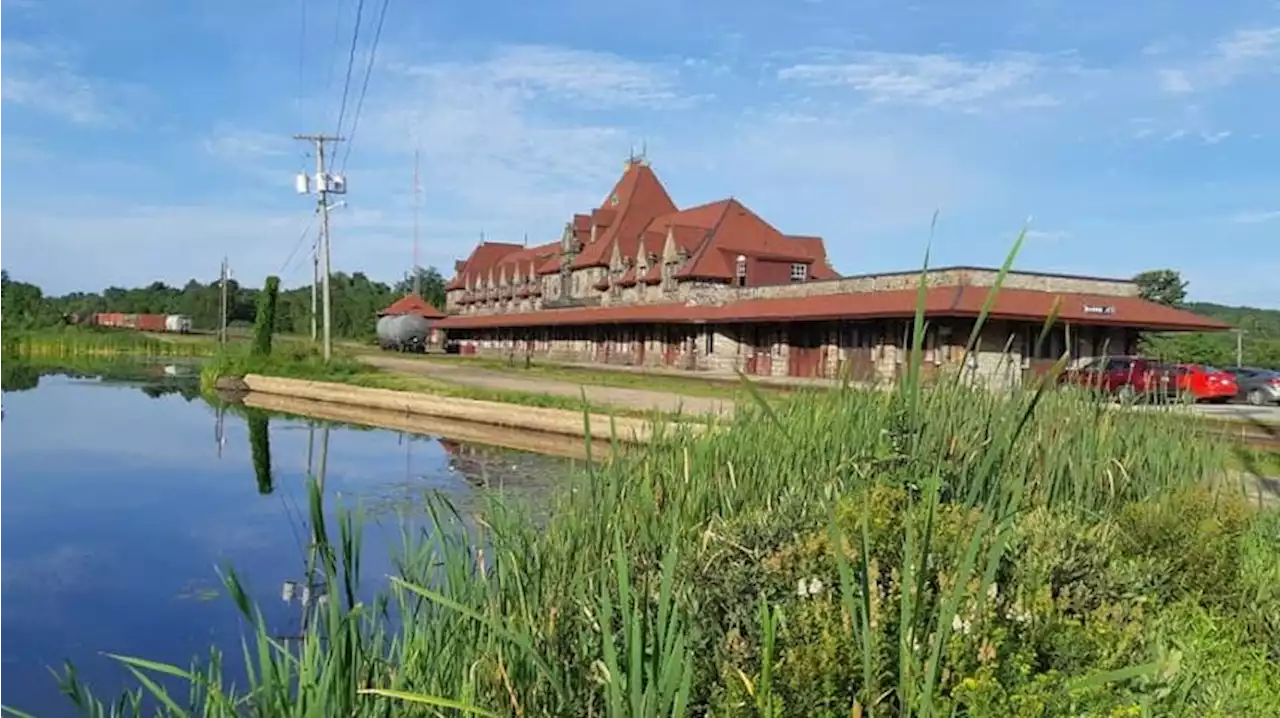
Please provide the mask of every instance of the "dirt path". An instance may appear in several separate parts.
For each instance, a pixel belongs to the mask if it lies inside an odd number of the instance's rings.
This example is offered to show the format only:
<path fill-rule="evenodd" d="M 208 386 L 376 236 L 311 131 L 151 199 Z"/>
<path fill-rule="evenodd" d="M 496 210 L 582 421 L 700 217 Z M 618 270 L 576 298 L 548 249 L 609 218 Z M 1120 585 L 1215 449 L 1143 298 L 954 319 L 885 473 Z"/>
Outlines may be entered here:
<path fill-rule="evenodd" d="M 381 355 L 360 356 L 361 361 L 382 370 L 424 376 L 453 383 L 487 389 L 538 393 L 578 398 L 585 392 L 588 401 L 592 403 L 636 410 L 655 410 L 670 413 L 681 411 L 687 414 L 701 414 L 712 413 L 727 415 L 734 411 L 733 401 L 726 399 L 688 396 L 665 392 L 574 383 L 567 381 L 538 378 L 524 378 L 467 366 L 442 362 L 433 362 L 401 357 Z"/>

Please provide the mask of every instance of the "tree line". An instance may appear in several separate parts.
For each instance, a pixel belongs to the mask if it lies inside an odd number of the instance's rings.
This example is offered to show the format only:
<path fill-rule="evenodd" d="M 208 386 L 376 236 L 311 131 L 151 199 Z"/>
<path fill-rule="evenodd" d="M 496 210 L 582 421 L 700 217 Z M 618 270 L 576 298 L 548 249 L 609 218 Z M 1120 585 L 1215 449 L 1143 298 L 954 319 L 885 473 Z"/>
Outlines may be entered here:
<path fill-rule="evenodd" d="M 206 283 L 193 278 L 180 288 L 157 281 L 140 288 L 110 287 L 100 292 L 75 292 L 59 296 L 45 295 L 37 285 L 13 280 L 3 271 L 1 311 L 4 329 L 34 329 L 58 326 L 101 312 L 179 314 L 190 316 L 196 330 L 215 330 L 220 324 L 221 287 L 217 278 Z M 394 283 L 376 282 L 360 271 L 350 274 L 339 272 L 331 277 L 333 335 L 345 338 L 364 338 L 374 335 L 376 313 L 413 290 L 414 278 L 410 272 Z M 276 332 L 309 334 L 311 323 L 311 286 L 306 285 L 278 293 L 275 322 Z M 254 324 L 261 289 L 243 285 L 231 278 L 227 283 L 227 320 L 229 325 L 244 326 Z M 417 269 L 423 299 L 442 310 L 445 304 L 445 279 L 434 267 Z"/>
<path fill-rule="evenodd" d="M 1236 366 L 1237 360 L 1237 340 L 1241 350 L 1240 363 L 1246 366 L 1280 369 L 1280 310 L 1229 306 L 1211 303 L 1186 301 L 1188 284 L 1175 269 L 1160 269 L 1141 273 L 1133 277 L 1141 296 L 1148 300 L 1184 309 L 1203 316 L 1223 321 L 1243 333 L 1237 338 L 1237 332 L 1173 333 L 1148 333 L 1142 337 L 1142 350 L 1144 354 L 1175 362 L 1205 364 L 1218 367 Z"/>

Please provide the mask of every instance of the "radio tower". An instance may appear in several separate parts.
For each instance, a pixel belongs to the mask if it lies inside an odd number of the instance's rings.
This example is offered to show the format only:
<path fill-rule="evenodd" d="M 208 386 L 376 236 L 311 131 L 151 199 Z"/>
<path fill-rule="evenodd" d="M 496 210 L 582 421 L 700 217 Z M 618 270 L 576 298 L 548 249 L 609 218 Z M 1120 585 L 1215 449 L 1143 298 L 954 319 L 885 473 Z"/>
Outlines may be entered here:
<path fill-rule="evenodd" d="M 415 147 L 414 160 L 413 187 L 413 289 L 414 295 L 421 297 L 421 283 L 419 267 L 419 199 L 420 195 L 419 176 L 419 149 Z"/>

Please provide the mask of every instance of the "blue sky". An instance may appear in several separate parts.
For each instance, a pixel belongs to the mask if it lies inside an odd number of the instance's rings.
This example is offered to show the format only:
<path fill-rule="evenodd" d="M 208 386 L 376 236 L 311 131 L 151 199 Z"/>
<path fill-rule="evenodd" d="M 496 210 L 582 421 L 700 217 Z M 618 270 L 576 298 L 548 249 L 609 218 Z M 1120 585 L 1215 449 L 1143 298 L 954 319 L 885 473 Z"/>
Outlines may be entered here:
<path fill-rule="evenodd" d="M 935 208 L 942 211 L 932 250 L 934 264 L 999 264 L 1027 217 L 1031 228 L 1020 268 L 1117 276 L 1166 265 L 1182 270 L 1195 299 L 1280 307 L 1280 3 L 1270 0 L 1205 4 L 1164 0 L 979 2 L 688 0 L 428 3 L 391 0 L 369 87 L 354 134 L 350 125 L 381 0 L 366 0 L 345 125 L 337 159 L 349 178 L 348 205 L 334 213 L 334 267 L 392 280 L 411 264 L 413 151 L 421 150 L 421 262 L 447 268 L 478 239 L 550 241 L 570 215 L 600 202 L 632 148 L 646 144 L 652 165 L 682 207 L 734 195 L 789 233 L 823 235 L 837 270 L 851 274 L 919 266 Z M 54 292 L 213 277 L 224 252 L 243 282 L 281 272 L 287 285 L 309 280 L 308 238 L 294 254 L 314 205 L 292 191 L 292 175 L 315 161 L 292 133 L 336 129 L 357 0 L 187 2 L 5 0 L 3 7 L 3 235 L 10 238 L 3 267 Z"/>

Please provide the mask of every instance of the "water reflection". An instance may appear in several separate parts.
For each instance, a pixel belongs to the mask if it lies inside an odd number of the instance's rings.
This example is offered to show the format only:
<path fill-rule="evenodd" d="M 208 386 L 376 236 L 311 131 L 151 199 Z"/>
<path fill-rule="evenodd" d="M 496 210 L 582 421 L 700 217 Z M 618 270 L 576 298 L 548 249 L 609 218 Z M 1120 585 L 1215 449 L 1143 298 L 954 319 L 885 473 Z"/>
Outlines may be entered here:
<path fill-rule="evenodd" d="M 199 402 L 194 372 L 179 373 L 153 367 L 114 372 L 107 382 L 83 368 L 36 369 L 6 360 L 6 481 L 1 524 L 5 545 L 3 575 L 3 674 L 6 704 L 42 716 L 70 713 L 47 669 L 71 658 L 84 678 L 107 695 L 131 683 L 130 676 L 101 653 L 114 652 L 183 665 L 214 643 L 225 649 L 229 673 L 237 673 L 243 621 L 225 595 L 216 570 L 235 567 L 273 635 L 300 636 L 324 599 L 308 482 L 313 479 L 323 501 L 319 515 L 332 522 L 339 511 L 362 509 L 365 587 L 372 593 L 395 568 L 391 551 L 400 545 L 401 530 L 431 530 L 422 502 L 427 493 L 444 492 L 464 516 L 476 511 L 486 487 L 537 502 L 571 466 L 565 460 L 401 432 L 368 429 Z"/>
<path fill-rule="evenodd" d="M 252 459 L 257 481 L 258 494 L 267 495 L 273 493 L 273 483 L 270 453 L 269 424 L 269 418 L 265 412 L 257 411 L 249 411 L 247 417 Z"/>

